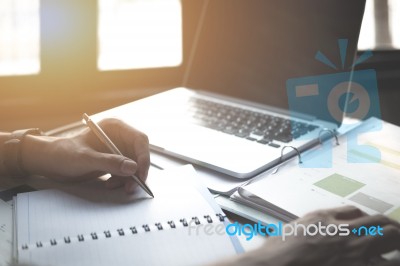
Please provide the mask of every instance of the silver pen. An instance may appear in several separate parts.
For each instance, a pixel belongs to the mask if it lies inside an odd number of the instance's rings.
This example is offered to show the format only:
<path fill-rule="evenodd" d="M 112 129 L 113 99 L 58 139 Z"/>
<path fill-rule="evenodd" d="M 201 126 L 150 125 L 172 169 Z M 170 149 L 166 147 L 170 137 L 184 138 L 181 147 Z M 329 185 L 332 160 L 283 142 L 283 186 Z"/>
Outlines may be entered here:
<path fill-rule="evenodd" d="M 102 129 L 94 122 L 91 119 L 86 113 L 83 113 L 83 118 L 86 124 L 99 139 L 102 143 L 104 143 L 113 154 L 115 154 L 123 156 L 123 155 L 115 145 L 108 137 Z M 154 198 L 154 196 L 150 189 L 148 187 L 144 182 L 134 175 L 132 175 L 132 177 L 139 185 L 142 189 L 152 197 Z"/>

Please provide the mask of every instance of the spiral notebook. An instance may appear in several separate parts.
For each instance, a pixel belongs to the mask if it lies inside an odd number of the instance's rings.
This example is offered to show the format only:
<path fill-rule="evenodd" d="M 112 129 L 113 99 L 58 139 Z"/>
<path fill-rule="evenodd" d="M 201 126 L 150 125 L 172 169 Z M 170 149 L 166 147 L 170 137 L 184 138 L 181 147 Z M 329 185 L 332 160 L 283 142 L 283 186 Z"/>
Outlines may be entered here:
<path fill-rule="evenodd" d="M 236 193 L 232 195 L 231 199 L 278 218 L 284 221 L 290 221 L 305 214 L 318 209 L 331 208 L 347 205 L 352 205 L 357 207 L 369 214 L 380 214 L 388 216 L 400 222 L 400 146 L 398 139 L 400 132 L 400 127 L 382 121 L 375 118 L 371 118 L 358 127 L 341 136 L 333 142 L 330 149 L 326 149 L 330 143 L 325 143 L 290 160 L 271 171 L 270 175 L 254 181 L 238 189 Z M 356 137 L 361 148 L 357 149 L 349 142 Z M 318 166 L 325 163 L 322 158 L 332 159 L 332 165 Z M 368 146 L 377 149 L 378 153 L 367 152 Z"/>
<path fill-rule="evenodd" d="M 149 198 L 144 192 L 139 191 L 130 197 L 105 191 L 101 192 L 71 194 L 57 190 L 46 190 L 20 194 L 15 199 L 16 229 L 16 246 L 18 263 L 41 265 L 203 265 L 242 252 L 241 246 L 235 237 L 202 230 L 204 226 L 209 224 L 226 226 L 228 221 L 205 187 L 195 181 L 195 171 L 192 166 L 184 166 L 175 169 L 153 172 L 148 179 L 148 183 L 155 195 L 154 199 Z"/>

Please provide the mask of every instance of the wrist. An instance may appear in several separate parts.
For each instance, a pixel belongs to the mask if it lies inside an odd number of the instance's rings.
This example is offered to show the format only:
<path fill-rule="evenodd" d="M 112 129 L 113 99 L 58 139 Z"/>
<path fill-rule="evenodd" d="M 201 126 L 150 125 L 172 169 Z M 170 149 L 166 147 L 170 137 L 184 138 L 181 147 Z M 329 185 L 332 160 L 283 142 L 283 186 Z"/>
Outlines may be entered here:
<path fill-rule="evenodd" d="M 25 171 L 31 175 L 42 175 L 46 166 L 46 162 L 51 154 L 50 150 L 51 144 L 55 139 L 54 137 L 44 136 L 27 135 L 21 148 L 21 165 Z"/>
<path fill-rule="evenodd" d="M 0 132 L 0 176 L 8 176 L 8 171 L 7 171 L 5 166 L 4 159 L 6 155 L 4 149 L 3 143 L 7 141 L 10 137 L 11 134 L 10 133 Z"/>
<path fill-rule="evenodd" d="M 27 135 L 44 135 L 39 129 L 35 128 L 31 128 L 29 129 L 23 129 L 14 131 L 10 134 L 8 139 L 4 141 L 2 146 L 3 150 L 3 162 L 4 168 L 9 176 L 14 177 L 24 177 L 29 175 L 24 168 L 22 162 L 22 146 L 24 146 L 25 139 Z"/>

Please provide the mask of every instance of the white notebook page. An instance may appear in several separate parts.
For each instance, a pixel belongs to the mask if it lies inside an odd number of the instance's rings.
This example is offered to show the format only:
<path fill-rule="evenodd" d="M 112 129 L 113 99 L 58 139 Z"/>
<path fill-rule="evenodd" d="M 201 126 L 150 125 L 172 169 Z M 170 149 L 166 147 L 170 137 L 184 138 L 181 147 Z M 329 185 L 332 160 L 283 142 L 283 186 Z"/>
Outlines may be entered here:
<path fill-rule="evenodd" d="M 207 263 L 236 253 L 236 249 L 230 237 L 225 234 L 221 235 L 206 235 L 203 230 L 193 230 L 189 234 L 189 228 L 184 226 L 180 219 L 185 218 L 188 222 L 194 217 L 198 217 L 202 225 L 208 224 L 204 215 L 210 215 L 215 226 L 221 223 L 215 213 L 223 213 L 216 205 L 209 203 L 210 196 L 205 189 L 194 186 L 192 180 L 195 172 L 191 166 L 185 166 L 174 170 L 162 171 L 149 177 L 148 184 L 155 196 L 154 200 L 150 198 L 142 191 L 133 196 L 117 195 L 107 193 L 102 194 L 97 191 L 92 195 L 88 193 L 78 196 L 56 190 L 47 190 L 21 194 L 18 195 L 16 208 L 17 222 L 18 259 L 20 263 L 44 265 L 124 265 L 128 264 L 137 265 L 197 265 Z M 146 232 L 142 225 L 149 225 L 150 232 Z M 177 228 L 171 228 L 169 221 L 173 221 Z M 162 231 L 157 228 L 156 223 L 161 223 Z M 138 233 L 132 233 L 132 226 L 136 229 Z M 92 233 L 96 233 L 97 239 L 93 239 Z M 84 241 L 79 241 L 78 234 L 82 237 Z M 106 237 L 105 231 L 109 232 L 110 237 Z M 64 243 L 66 237 L 71 243 Z M 57 243 L 51 246 L 51 240 Z M 37 248 L 38 243 L 43 246 Z M 27 249 L 22 248 L 25 244 Z"/>

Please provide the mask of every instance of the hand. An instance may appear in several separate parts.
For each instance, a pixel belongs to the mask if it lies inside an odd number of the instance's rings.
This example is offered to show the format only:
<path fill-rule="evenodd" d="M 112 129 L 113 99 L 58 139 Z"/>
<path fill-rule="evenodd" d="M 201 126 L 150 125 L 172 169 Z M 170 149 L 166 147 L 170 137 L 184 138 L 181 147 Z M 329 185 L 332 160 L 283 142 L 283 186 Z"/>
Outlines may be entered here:
<path fill-rule="evenodd" d="M 44 176 L 63 181 L 70 181 L 83 180 L 98 177 L 106 173 L 110 173 L 113 176 L 107 180 L 106 186 L 110 188 L 115 188 L 124 185 L 126 192 L 132 192 L 138 184 L 129 176 L 135 174 L 144 181 L 147 177 L 150 161 L 149 148 L 149 144 L 147 136 L 119 120 L 115 119 L 106 119 L 98 123 L 103 130 L 125 156 L 111 154 L 105 145 L 87 128 L 76 136 L 68 138 L 62 137 L 26 136 L 22 151 L 22 163 L 25 169 L 30 173 Z"/>
<path fill-rule="evenodd" d="M 299 235 L 287 237 L 284 242 L 280 236 L 269 237 L 267 241 L 261 248 L 238 257 L 234 260 L 227 262 L 227 265 L 262 265 L 285 266 L 291 265 L 302 266 L 316 265 L 323 266 L 335 266 L 339 265 L 354 266 L 363 266 L 370 265 L 369 261 L 383 254 L 400 248 L 400 224 L 382 215 L 369 216 L 354 207 L 347 207 L 318 211 L 307 215 L 294 222 L 305 225 L 322 223 L 323 225 L 334 224 L 348 224 L 350 229 L 361 226 L 379 226 L 383 227 L 383 236 L 356 236 L 351 233 L 347 236 L 323 236 L 318 234 L 314 236 L 304 236 L 303 231 L 299 231 Z M 382 261 L 374 265 L 380 266 L 400 265 L 400 261 Z"/>

